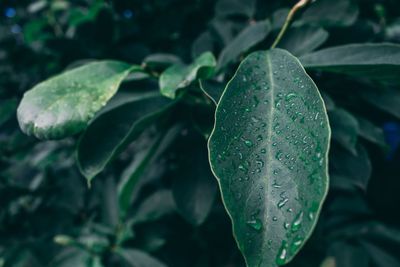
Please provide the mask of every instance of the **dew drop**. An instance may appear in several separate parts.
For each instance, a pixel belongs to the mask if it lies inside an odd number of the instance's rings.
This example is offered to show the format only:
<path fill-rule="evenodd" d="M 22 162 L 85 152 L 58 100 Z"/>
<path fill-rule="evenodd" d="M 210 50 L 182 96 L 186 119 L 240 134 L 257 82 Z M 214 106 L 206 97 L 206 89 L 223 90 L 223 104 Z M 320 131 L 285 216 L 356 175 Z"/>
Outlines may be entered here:
<path fill-rule="evenodd" d="M 292 224 L 291 230 L 293 233 L 298 231 L 301 227 L 303 219 L 304 214 L 303 212 L 299 212 L 301 213 L 297 214 Z"/>
<path fill-rule="evenodd" d="M 287 255 L 288 254 L 287 247 L 287 242 L 283 240 L 280 248 L 276 259 L 276 263 L 279 265 L 282 265 L 286 263 Z"/>
<path fill-rule="evenodd" d="M 262 225 L 263 227 L 262 222 L 258 219 L 253 219 L 248 221 L 247 220 L 246 224 L 253 229 L 257 231 L 261 231 L 262 229 Z"/>

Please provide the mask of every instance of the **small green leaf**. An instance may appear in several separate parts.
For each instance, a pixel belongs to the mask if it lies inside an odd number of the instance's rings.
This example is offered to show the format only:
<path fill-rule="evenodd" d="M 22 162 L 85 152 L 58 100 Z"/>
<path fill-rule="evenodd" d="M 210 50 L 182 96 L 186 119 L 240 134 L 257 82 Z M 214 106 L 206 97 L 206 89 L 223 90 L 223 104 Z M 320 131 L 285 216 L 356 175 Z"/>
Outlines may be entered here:
<path fill-rule="evenodd" d="M 308 53 L 314 50 L 323 44 L 329 37 L 329 33 L 320 27 L 306 25 L 290 28 L 288 32 L 284 36 L 280 42 L 279 41 L 278 47 L 287 50 L 296 56 L 300 56 Z"/>
<path fill-rule="evenodd" d="M 388 85 L 396 85 L 400 84 L 400 45 L 387 43 L 385 44 L 353 44 L 327 48 L 301 57 L 300 60 L 306 69 L 340 73 L 353 76 L 360 78 L 366 78 L 375 80 Z"/>
<path fill-rule="evenodd" d="M 47 80 L 37 85 L 25 94 L 18 108 L 17 114 L 20 126 L 23 132 L 29 135 L 33 135 L 40 139 L 60 139 L 77 133 L 84 129 L 96 112 L 100 110 L 115 93 L 123 79 L 127 76 L 131 69 L 131 65 L 115 61 L 97 61 L 63 73 Z"/>
<path fill-rule="evenodd" d="M 330 122 L 332 129 L 332 139 L 338 142 L 344 148 L 348 150 L 355 155 L 356 153 L 356 148 L 358 137 L 359 129 L 359 125 L 357 120 L 352 114 L 341 108 L 336 108 L 328 113 Z"/>
<path fill-rule="evenodd" d="M 217 17 L 223 17 L 237 15 L 241 15 L 246 17 L 251 18 L 253 17 L 256 10 L 256 0 L 248 0 L 244 1 L 240 0 L 218 0 L 217 4 L 215 6 L 215 12 Z"/>
<path fill-rule="evenodd" d="M 135 99 L 100 115 L 92 122 L 83 134 L 79 142 L 77 152 L 77 159 L 80 170 L 89 183 L 93 177 L 100 173 L 110 161 L 130 143 L 142 133 L 144 129 L 150 125 L 172 105 L 171 101 L 163 97 L 155 95 L 142 98 Z"/>
<path fill-rule="evenodd" d="M 176 64 L 170 67 L 162 73 L 160 78 L 159 83 L 161 94 L 169 98 L 175 99 L 177 89 L 183 88 L 187 86 L 197 78 L 206 78 L 210 76 L 213 72 L 216 65 L 216 60 L 211 52 L 205 52 L 195 60 L 192 64 L 188 65 L 180 64 Z"/>
<path fill-rule="evenodd" d="M 116 250 L 116 252 L 122 259 L 130 265 L 128 266 L 137 267 L 167 267 L 166 265 L 157 259 L 153 257 L 147 253 L 143 251 L 132 249 L 131 249 L 120 248 Z"/>
<path fill-rule="evenodd" d="M 267 20 L 251 24 L 239 33 L 222 51 L 219 57 L 218 61 L 218 65 L 217 69 L 219 70 L 238 59 L 240 55 L 246 52 L 251 48 L 266 38 L 270 32 L 271 28 L 271 23 Z"/>
<path fill-rule="evenodd" d="M 274 266 L 286 264 L 294 257 L 309 237 L 316 223 L 328 187 L 327 156 L 330 139 L 330 131 L 325 107 L 317 88 L 297 59 L 286 51 L 279 49 L 252 53 L 242 62 L 233 78 L 228 84 L 217 107 L 215 127 L 209 141 L 209 156 L 212 169 L 219 183 L 225 206 L 232 220 L 234 234 L 239 247 L 245 258 L 248 266 Z"/>
<path fill-rule="evenodd" d="M 329 0 L 318 0 L 307 8 L 301 17 L 301 21 L 308 23 L 311 23 L 322 26 L 335 27 L 342 27 L 349 26 L 355 23 L 358 17 L 359 13 L 359 9 L 357 5 L 354 1 L 344 0 L 337 0 L 333 1 Z"/>

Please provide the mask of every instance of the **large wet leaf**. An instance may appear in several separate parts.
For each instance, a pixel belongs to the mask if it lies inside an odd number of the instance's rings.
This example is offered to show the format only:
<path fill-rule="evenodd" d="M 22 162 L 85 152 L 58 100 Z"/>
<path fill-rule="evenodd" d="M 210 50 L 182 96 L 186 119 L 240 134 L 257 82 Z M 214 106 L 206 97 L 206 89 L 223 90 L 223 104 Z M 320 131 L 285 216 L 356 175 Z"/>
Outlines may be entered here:
<path fill-rule="evenodd" d="M 223 94 L 217 108 L 215 127 L 209 141 L 209 153 L 212 169 L 219 182 L 225 206 L 232 220 L 234 234 L 248 266 L 275 266 L 285 264 L 293 258 L 309 237 L 316 223 L 321 206 L 327 192 L 328 179 L 327 168 L 327 155 L 330 138 L 330 132 L 326 111 L 321 97 L 316 86 L 295 57 L 286 51 L 279 49 L 252 53 L 244 60 Z"/>
<path fill-rule="evenodd" d="M 17 114 L 21 129 L 28 135 L 33 135 L 41 139 L 57 139 L 78 133 L 85 128 L 89 121 L 97 111 L 101 109 L 116 92 L 121 82 L 128 74 L 132 66 L 121 62 L 113 61 L 97 61 L 71 70 L 49 79 L 37 85 L 25 94 L 18 108 Z"/>
<path fill-rule="evenodd" d="M 84 133 L 78 145 L 77 158 L 79 167 L 82 173 L 89 181 L 95 176 L 102 171 L 109 162 L 131 142 L 141 134 L 145 128 L 152 124 L 171 104 L 171 101 L 161 96 L 147 96 L 144 98 L 139 98 L 126 103 L 100 115 L 91 123 Z"/>
<path fill-rule="evenodd" d="M 387 43 L 385 44 L 356 44 L 346 45 L 328 48 L 306 55 L 300 58 L 302 63 L 306 69 L 326 71 L 328 72 L 341 73 L 362 78 L 366 78 L 376 80 L 382 83 L 390 85 L 396 85 L 400 84 L 400 45 Z"/>

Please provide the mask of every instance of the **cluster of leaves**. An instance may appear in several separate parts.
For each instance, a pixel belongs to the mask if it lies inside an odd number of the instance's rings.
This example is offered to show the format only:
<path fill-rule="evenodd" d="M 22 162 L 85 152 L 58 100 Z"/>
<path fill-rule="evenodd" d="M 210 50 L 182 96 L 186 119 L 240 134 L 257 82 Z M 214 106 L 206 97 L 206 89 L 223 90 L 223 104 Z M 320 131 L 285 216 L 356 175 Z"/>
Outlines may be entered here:
<path fill-rule="evenodd" d="M 177 266 L 276 266 L 280 265 L 297 266 L 389 267 L 400 265 L 400 220 L 393 215 L 399 200 L 398 191 L 399 127 L 400 45 L 399 5 L 394 1 L 318 0 L 299 14 L 278 45 L 278 49 L 268 50 L 283 25 L 293 1 L 220 0 L 214 1 L 155 0 L 149 1 L 38 1 L 1 1 L 0 8 L 4 14 L 0 22 L 0 205 L 0 266 L 92 266 L 134 266 L 138 267 Z M 324 206 L 320 211 L 328 186 L 328 166 L 330 191 Z M 40 141 L 36 139 L 63 139 L 58 141 Z"/>

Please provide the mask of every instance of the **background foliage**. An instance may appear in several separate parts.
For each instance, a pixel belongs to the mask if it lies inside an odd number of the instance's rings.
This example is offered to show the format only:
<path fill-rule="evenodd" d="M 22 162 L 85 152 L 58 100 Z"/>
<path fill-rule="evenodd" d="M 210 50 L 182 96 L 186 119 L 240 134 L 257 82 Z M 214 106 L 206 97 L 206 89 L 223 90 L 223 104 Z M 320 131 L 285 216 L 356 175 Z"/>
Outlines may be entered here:
<path fill-rule="evenodd" d="M 231 78 L 243 53 L 270 47 L 293 1 L 206 0 L 94 1 L 21 1 L 3 0 L 0 6 L 0 266 L 93 266 L 171 266 L 176 267 L 199 266 L 244 266 L 244 262 L 232 236 L 231 225 L 217 191 L 217 185 L 208 168 L 206 138 L 213 124 L 214 107 L 196 102 L 197 97 L 188 98 L 172 111 L 168 118 L 163 118 L 145 131 L 96 178 L 90 191 L 75 162 L 75 152 L 78 136 L 57 141 L 40 142 L 23 134 L 19 129 L 15 114 L 17 105 L 25 91 L 46 78 L 95 59 L 115 59 L 138 65 L 144 63 L 149 71 L 128 76 L 112 103 L 116 104 L 159 89 L 158 76 L 171 64 L 181 62 L 189 64 L 206 50 L 218 55 L 217 67 L 222 73 L 214 83 L 217 89 Z M 395 86 L 381 86 L 364 79 L 312 71 L 312 76 L 324 96 L 333 132 L 330 159 L 330 192 L 314 234 L 299 255 L 289 266 L 325 266 L 356 267 L 373 266 L 392 267 L 400 266 L 400 218 L 398 212 L 400 182 L 399 176 L 400 110 L 400 94 Z M 301 13 L 279 46 L 298 56 L 326 47 L 355 43 L 400 43 L 400 8 L 397 0 L 320 0 Z M 132 196 L 121 197 L 121 189 L 131 176 L 137 177 Z M 117 210 L 125 206 L 126 215 L 121 223 Z M 195 97 L 200 90 L 198 84 L 194 82 L 190 87 Z M 88 151 L 95 150 L 95 144 L 88 144 Z"/>

